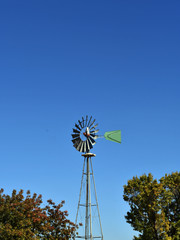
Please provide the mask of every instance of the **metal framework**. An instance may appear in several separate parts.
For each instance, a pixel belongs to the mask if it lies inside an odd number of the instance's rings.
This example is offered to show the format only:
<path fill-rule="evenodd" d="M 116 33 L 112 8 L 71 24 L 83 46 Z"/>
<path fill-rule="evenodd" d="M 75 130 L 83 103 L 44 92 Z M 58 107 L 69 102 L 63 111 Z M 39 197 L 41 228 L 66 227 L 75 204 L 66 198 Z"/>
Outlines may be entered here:
<path fill-rule="evenodd" d="M 80 192 L 79 197 L 78 205 L 75 223 L 77 224 L 78 217 L 79 211 L 81 207 L 85 208 L 85 231 L 83 235 L 79 235 L 75 236 L 74 240 L 79 239 L 92 240 L 97 238 L 98 239 L 103 240 L 103 235 L 100 217 L 99 209 L 98 205 L 97 196 L 93 171 L 92 162 L 91 158 L 96 156 L 95 154 L 91 153 L 86 153 L 81 155 L 85 158 L 84 159 L 83 170 L 82 175 Z M 100 230 L 100 234 L 96 235 L 94 235 L 94 231 L 92 221 L 92 208 L 96 208 L 98 213 L 98 219 Z M 82 201 L 81 203 L 83 183 L 85 179 L 85 198 L 83 204 Z M 92 187 L 94 188 L 95 198 L 95 203 L 92 203 L 91 200 L 92 195 L 91 194 Z M 90 178 L 92 178 L 92 186 L 91 187 L 91 183 Z"/>

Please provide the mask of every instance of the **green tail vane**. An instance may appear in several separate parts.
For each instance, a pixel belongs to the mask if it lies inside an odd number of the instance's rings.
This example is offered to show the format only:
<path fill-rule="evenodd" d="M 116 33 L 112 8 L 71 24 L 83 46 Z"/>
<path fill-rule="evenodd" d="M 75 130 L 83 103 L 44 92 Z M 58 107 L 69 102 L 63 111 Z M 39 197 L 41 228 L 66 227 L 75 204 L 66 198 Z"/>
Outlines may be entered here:
<path fill-rule="evenodd" d="M 121 143 L 121 131 L 120 130 L 116 130 L 116 131 L 105 132 L 104 137 L 108 140 L 113 141 L 119 143 Z"/>

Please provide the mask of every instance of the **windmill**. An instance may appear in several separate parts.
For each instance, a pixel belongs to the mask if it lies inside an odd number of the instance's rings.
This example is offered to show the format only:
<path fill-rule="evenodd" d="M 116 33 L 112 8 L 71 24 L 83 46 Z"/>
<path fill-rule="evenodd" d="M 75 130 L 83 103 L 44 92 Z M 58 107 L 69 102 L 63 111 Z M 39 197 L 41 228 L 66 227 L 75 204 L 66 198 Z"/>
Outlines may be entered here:
<path fill-rule="evenodd" d="M 80 208 L 84 208 L 84 230 L 82 233 L 75 236 L 73 240 L 78 239 L 92 240 L 98 238 L 101 240 L 103 240 L 103 235 L 101 223 L 96 190 L 94 176 L 92 164 L 92 160 L 91 158 L 97 155 L 90 153 L 90 149 L 92 149 L 96 142 L 96 139 L 101 138 L 105 138 L 105 139 L 119 143 L 121 143 L 121 131 L 119 130 L 107 132 L 103 135 L 96 135 L 100 130 L 95 128 L 99 125 L 95 123 L 96 120 L 91 117 L 86 116 L 86 118 L 82 117 L 82 120 L 78 120 L 78 122 L 73 129 L 72 139 L 73 145 L 78 151 L 83 153 L 84 161 L 82 175 L 80 192 L 76 217 L 75 223 L 77 224 L 78 217 L 80 214 Z M 94 228 L 93 224 L 93 217 L 92 213 L 96 210 L 97 214 L 96 219 L 97 221 Z M 94 189 L 94 202 L 92 202 L 92 192 Z M 99 231 L 95 232 L 95 227 L 96 229 L 99 224 Z M 84 191 L 84 200 L 82 196 Z"/>

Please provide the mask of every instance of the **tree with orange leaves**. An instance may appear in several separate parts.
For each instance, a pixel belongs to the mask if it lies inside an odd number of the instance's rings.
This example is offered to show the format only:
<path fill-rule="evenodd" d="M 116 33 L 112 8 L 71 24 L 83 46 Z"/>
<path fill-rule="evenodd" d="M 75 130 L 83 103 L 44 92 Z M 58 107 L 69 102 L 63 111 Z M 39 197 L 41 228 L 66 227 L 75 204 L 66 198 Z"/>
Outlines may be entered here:
<path fill-rule="evenodd" d="M 0 191 L 0 240 L 17 240 L 32 239 L 43 240 L 47 239 L 51 240 L 67 240 L 72 238 L 76 232 L 78 226 L 74 224 L 74 223 L 67 219 L 68 213 L 67 211 L 63 211 L 60 209 L 64 206 L 64 201 L 57 205 L 51 200 L 46 201 L 48 202 L 46 206 L 42 208 L 42 195 L 36 196 L 38 195 L 34 193 L 31 197 L 30 191 L 27 191 L 26 196 L 23 195 L 23 189 L 18 192 L 14 189 L 11 195 L 4 194 L 4 190 L 2 188 Z"/>

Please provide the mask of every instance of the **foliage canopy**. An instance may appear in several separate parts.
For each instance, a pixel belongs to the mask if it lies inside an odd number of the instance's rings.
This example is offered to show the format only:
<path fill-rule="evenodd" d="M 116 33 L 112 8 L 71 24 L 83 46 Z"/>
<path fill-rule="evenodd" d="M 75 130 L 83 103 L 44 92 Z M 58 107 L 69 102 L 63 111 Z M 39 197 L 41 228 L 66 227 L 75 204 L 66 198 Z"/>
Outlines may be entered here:
<path fill-rule="evenodd" d="M 34 193 L 32 197 L 29 190 L 24 198 L 23 193 L 23 189 L 16 193 L 16 190 L 13 190 L 12 195 L 7 195 L 3 193 L 4 191 L 2 188 L 0 191 L 0 240 L 12 240 L 16 240 L 33 239 L 66 240 L 71 239 L 74 235 L 76 231 L 77 227 L 74 223 L 67 219 L 68 213 L 67 211 L 62 211 L 61 208 L 63 207 L 64 201 L 57 205 L 51 200 L 48 200 L 46 206 L 42 207 L 42 195 L 36 196 L 38 195 Z"/>
<path fill-rule="evenodd" d="M 134 240 L 180 240 L 180 173 L 176 172 L 168 175 L 167 174 L 158 181 L 153 178 L 152 174 L 146 175 L 145 174 L 139 177 L 133 177 L 124 187 L 124 200 L 128 202 L 130 206 L 130 210 L 125 217 L 127 222 L 130 223 L 134 230 L 140 232 L 138 237 L 134 236 Z"/>

